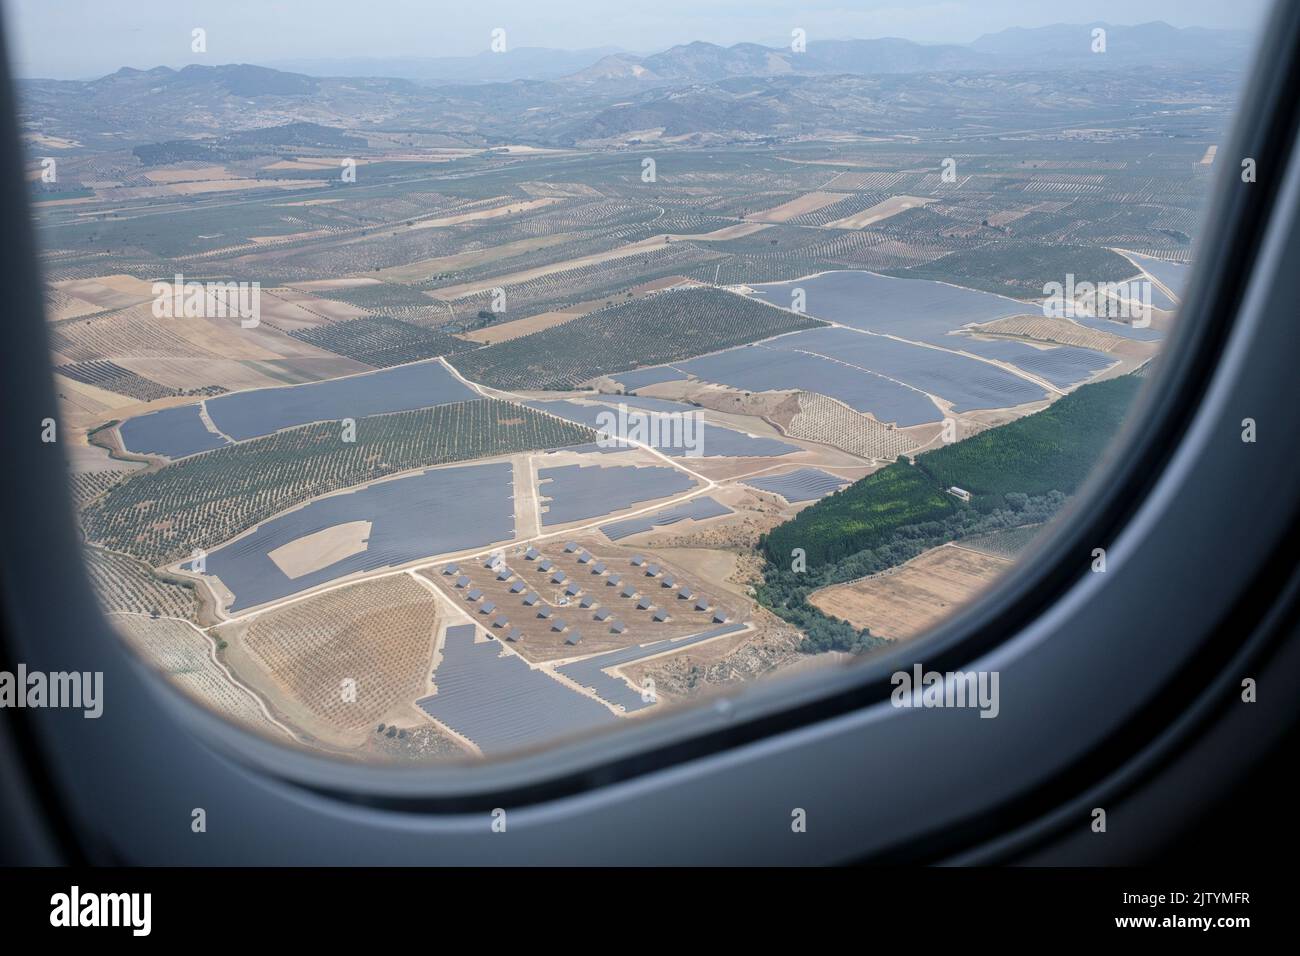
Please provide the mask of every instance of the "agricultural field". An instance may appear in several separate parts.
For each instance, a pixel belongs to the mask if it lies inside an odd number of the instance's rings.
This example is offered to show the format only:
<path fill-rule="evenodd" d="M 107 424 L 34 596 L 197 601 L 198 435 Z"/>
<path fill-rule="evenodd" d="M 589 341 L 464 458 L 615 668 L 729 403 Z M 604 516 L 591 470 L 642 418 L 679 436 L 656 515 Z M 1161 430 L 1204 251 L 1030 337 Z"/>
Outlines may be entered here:
<path fill-rule="evenodd" d="M 855 582 L 839 584 L 813 592 L 807 600 L 828 616 L 844 620 L 857 629 L 869 629 L 873 634 L 891 641 L 905 640 L 918 636 L 968 602 L 1013 565 L 1010 559 L 951 545 L 945 545 L 928 551 L 903 565 Z"/>
<path fill-rule="evenodd" d="M 475 346 L 451 335 L 385 316 L 376 316 L 334 323 L 291 333 L 295 338 L 377 368 L 410 363 L 465 350 Z"/>
<path fill-rule="evenodd" d="M 295 723 L 338 746 L 363 742 L 379 721 L 410 720 L 410 707 L 427 685 L 439 620 L 435 595 L 408 576 L 399 574 L 340 588 L 239 623 L 222 626 L 214 632 L 230 645 L 228 655 L 254 685 Z"/>
<path fill-rule="evenodd" d="M 92 361 L 55 366 L 56 373 L 69 379 L 108 390 L 141 402 L 148 402 L 160 399 L 185 396 L 209 396 L 223 393 L 225 389 L 219 386 L 208 386 L 187 390 L 166 386 L 139 375 L 110 361 Z"/>
<path fill-rule="evenodd" d="M 128 645 L 137 651 L 144 660 L 194 700 L 216 713 L 248 728 L 283 741 L 287 729 L 268 718 L 262 704 L 250 689 L 235 682 L 212 657 L 212 642 L 194 627 L 182 621 L 149 618 L 131 614 L 118 614 L 111 617 L 114 628 Z"/>
<path fill-rule="evenodd" d="M 893 460 L 917 447 L 917 442 L 904 430 L 887 427 L 874 419 L 859 413 L 840 402 L 815 392 L 798 392 L 799 411 L 785 429 L 790 436 L 837 447 L 863 458 L 875 461 Z"/>
<path fill-rule="evenodd" d="M 1229 69 L 1098 71 L 1084 84 L 1041 66 L 874 73 L 878 57 L 811 70 L 774 49 L 758 67 L 735 48 L 669 49 L 633 77 L 631 53 L 581 76 L 486 84 L 326 77 L 222 65 L 20 85 L 59 422 L 95 593 L 148 657 L 235 718 L 348 758 L 418 760 L 497 755 L 666 710 L 641 698 L 640 679 L 655 679 L 669 706 L 821 660 L 840 661 L 919 634 L 1005 571 L 1106 455 L 1151 361 L 1173 333 L 1238 85 Z M 1043 288 L 1070 275 L 1087 282 L 1152 279 L 1151 328 L 1099 318 L 1049 318 Z M 259 284 L 260 320 L 249 327 L 227 314 L 160 318 L 154 286 L 185 282 Z M 58 184 L 39 181 L 45 155 L 58 157 Z M 698 445 L 672 427 L 695 420 Z M 358 681 L 355 704 L 339 695 L 345 680 Z"/>
<path fill-rule="evenodd" d="M 95 547 L 87 547 L 85 551 L 87 573 L 93 589 L 105 611 L 191 620 L 196 619 L 197 603 L 194 585 L 162 580 L 146 565 L 125 555 Z"/>
<path fill-rule="evenodd" d="M 625 305 L 612 307 L 531 335 L 451 358 L 452 363 L 467 377 L 503 389 L 570 389 L 597 377 L 638 367 L 679 360 L 787 332 L 816 327 L 821 323 L 714 289 L 689 289 L 666 292 Z"/>
<path fill-rule="evenodd" d="M 356 420 L 356 442 L 343 443 L 338 423 L 325 423 L 295 428 L 221 448 L 134 476 L 110 489 L 84 512 L 84 521 L 90 540 L 135 556 L 154 566 L 189 557 L 194 548 L 211 548 L 286 509 L 331 492 L 420 467 L 594 441 L 593 431 L 534 411 L 524 406 L 484 399 Z"/>

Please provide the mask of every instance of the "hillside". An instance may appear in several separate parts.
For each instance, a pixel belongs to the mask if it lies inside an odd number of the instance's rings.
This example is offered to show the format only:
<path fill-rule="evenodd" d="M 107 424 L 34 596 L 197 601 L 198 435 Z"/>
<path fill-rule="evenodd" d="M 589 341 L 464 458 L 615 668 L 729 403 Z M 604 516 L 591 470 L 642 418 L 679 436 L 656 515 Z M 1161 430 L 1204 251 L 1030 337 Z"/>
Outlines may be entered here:
<path fill-rule="evenodd" d="M 944 490 L 955 485 L 975 494 L 974 510 L 989 511 L 1004 504 L 1007 495 L 1043 496 L 1055 491 L 1067 495 L 1076 491 L 1117 431 L 1141 383 L 1131 375 L 1081 387 L 1043 411 L 917 457 L 915 466 L 900 462 L 872 474 L 809 507 L 767 534 L 761 544 L 768 562 L 788 565 L 793 548 L 803 548 L 810 570 L 885 543 L 902 528 L 943 520 L 960 504 Z"/>

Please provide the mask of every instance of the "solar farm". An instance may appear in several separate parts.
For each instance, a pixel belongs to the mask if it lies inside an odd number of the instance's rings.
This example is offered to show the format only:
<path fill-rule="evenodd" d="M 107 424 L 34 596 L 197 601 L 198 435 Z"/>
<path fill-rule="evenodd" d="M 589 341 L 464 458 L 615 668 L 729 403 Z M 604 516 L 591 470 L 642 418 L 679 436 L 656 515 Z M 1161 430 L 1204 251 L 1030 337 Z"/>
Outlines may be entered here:
<path fill-rule="evenodd" d="M 1221 137 L 1230 98 L 1213 83 L 1173 97 L 1159 84 L 1130 122 L 1110 99 L 1077 109 L 1026 102 L 971 122 L 913 99 L 895 114 L 855 113 L 852 135 L 833 125 L 738 137 L 582 128 L 527 109 L 489 136 L 478 108 L 427 131 L 428 114 L 360 104 L 330 127 L 313 114 L 293 123 L 128 141 L 102 136 L 84 116 L 80 145 L 58 159 L 69 195 L 33 189 L 45 271 L 51 368 L 92 586 L 130 644 L 199 699 L 259 732 L 350 759 L 470 760 L 506 756 L 726 694 L 751 681 L 911 639 L 994 579 L 1061 508 L 1104 441 L 1086 429 L 1114 432 L 1113 405 L 1175 331 L 1212 168 L 1201 160 Z M 261 315 L 252 323 L 206 310 L 159 317 L 156 284 L 258 283 Z M 1103 313 L 1081 296 L 1061 315 L 1048 308 L 1048 284 L 1078 282 L 1150 286 L 1150 321 Z M 356 159 L 355 182 L 337 176 L 343 159 Z M 806 578 L 790 564 L 799 549 L 810 559 Z"/>

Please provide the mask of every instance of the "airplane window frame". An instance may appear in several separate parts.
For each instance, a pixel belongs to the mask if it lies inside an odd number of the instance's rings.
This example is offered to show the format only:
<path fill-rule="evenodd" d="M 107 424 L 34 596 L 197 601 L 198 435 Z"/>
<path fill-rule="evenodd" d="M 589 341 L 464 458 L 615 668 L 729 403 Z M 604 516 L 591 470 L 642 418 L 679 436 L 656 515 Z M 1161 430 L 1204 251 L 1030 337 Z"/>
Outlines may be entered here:
<path fill-rule="evenodd" d="M 1028 573 L 1001 582 L 970 609 L 924 638 L 841 671 L 813 674 L 746 689 L 720 706 L 693 708 L 527 756 L 479 764 L 410 768 L 352 765 L 287 749 L 233 727 L 168 687 L 114 640 L 88 589 L 69 506 L 49 509 L 51 481 L 63 467 L 61 452 L 35 456 L 19 477 L 20 490 L 5 501 L 4 606 L 8 627 L 3 656 L 8 660 L 56 661 L 49 669 L 99 669 L 131 698 L 114 706 L 135 709 L 141 727 L 170 722 L 171 742 L 210 745 L 208 770 L 228 773 L 227 786 L 326 818 L 355 811 L 360 828 L 400 830 L 416 815 L 479 814 L 497 806 L 529 808 L 544 816 L 548 804 L 581 802 L 584 794 L 603 788 L 645 793 L 666 776 L 693 777 L 705 760 L 736 764 L 772 749 L 776 737 L 811 739 L 830 725 L 859 730 L 888 721 L 879 711 L 890 671 L 918 659 L 941 671 L 1016 653 L 1016 646 L 1045 640 L 1045 623 L 1101 585 L 1087 578 L 1087 555 L 1095 544 L 1122 550 L 1156 502 L 1156 493 L 1205 421 L 1213 391 L 1222 392 L 1233 361 L 1268 331 L 1238 317 L 1263 306 L 1247 286 L 1259 269 L 1279 262 L 1274 213 L 1295 216 L 1296 118 L 1300 10 L 1275 9 L 1272 27 L 1265 32 L 1229 148 L 1219 155 L 1265 157 L 1276 172 L 1245 188 L 1229 162 L 1219 172 L 1205 235 L 1230 235 L 1226 254 L 1209 257 L 1203 240 L 1177 334 L 1111 452 L 1050 538 L 1038 544 L 1020 567 Z M 15 462 L 26 463 L 30 450 L 22 425 L 29 410 L 53 406 L 48 367 L 38 360 L 46 344 L 30 323 L 21 330 L 7 323 L 3 356 Z M 60 748 L 55 741 L 77 728 L 66 714 L 28 712 L 15 717 L 20 731 L 35 731 L 23 756 L 29 767 L 44 766 L 49 788 L 86 754 L 85 746 Z M 5 271 L 21 273 L 13 314 L 41 319 L 31 229 L 19 230 Z M 13 127 L 12 89 L 7 70 L 0 84 L 5 173 L 22 168 Z M 53 604 L 33 584 L 36 570 L 60 567 L 68 590 Z M 26 204 L 17 175 L 7 175 L 0 207 L 8 218 Z M 40 540 L 49 558 L 20 565 L 13 544 Z M 173 854 L 175 837 L 161 838 L 148 849 Z M 1178 676 L 1194 685 L 1193 698 L 1206 678 L 1197 671 Z M 1217 660 L 1243 649 L 1224 639 Z M 86 818 L 83 809 L 67 811 L 69 824 Z M 1280 198 L 1290 198 L 1291 208 L 1276 209 Z"/>

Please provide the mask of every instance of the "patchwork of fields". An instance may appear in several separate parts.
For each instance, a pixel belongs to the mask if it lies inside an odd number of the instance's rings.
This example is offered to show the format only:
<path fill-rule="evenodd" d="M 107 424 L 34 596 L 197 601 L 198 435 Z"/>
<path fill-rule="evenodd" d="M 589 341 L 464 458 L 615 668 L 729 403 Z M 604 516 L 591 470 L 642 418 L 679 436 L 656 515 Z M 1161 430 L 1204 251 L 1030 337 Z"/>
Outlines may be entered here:
<path fill-rule="evenodd" d="M 657 158 L 659 179 L 643 182 L 639 156 L 599 139 L 580 148 L 492 149 L 459 133 L 391 132 L 380 119 L 351 130 L 259 128 L 240 137 L 116 147 L 60 158 L 77 200 L 38 207 L 49 287 L 49 338 L 92 584 L 134 647 L 210 706 L 260 730 L 354 757 L 414 750 L 417 735 L 435 755 L 505 755 L 665 709 L 627 674 L 672 674 L 681 700 L 785 668 L 801 651 L 862 650 L 919 634 L 1002 572 L 1101 456 L 1144 367 L 1174 324 L 1206 181 L 1204 119 L 1164 112 L 1130 140 L 1014 139 L 977 131 L 956 142 L 928 127 L 904 135 L 690 145 L 657 136 L 637 145 Z M 1095 281 L 1151 278 L 1159 319 L 1151 329 L 1101 318 L 1048 318 L 1041 287 L 1069 273 Z M 197 281 L 261 283 L 260 321 L 250 328 L 227 316 L 156 317 L 153 286 L 180 273 Z M 358 158 L 355 184 L 337 180 L 339 152 Z M 786 573 L 793 551 L 803 551 L 811 578 Z M 957 181 L 940 177 L 940 161 L 958 155 Z"/>

